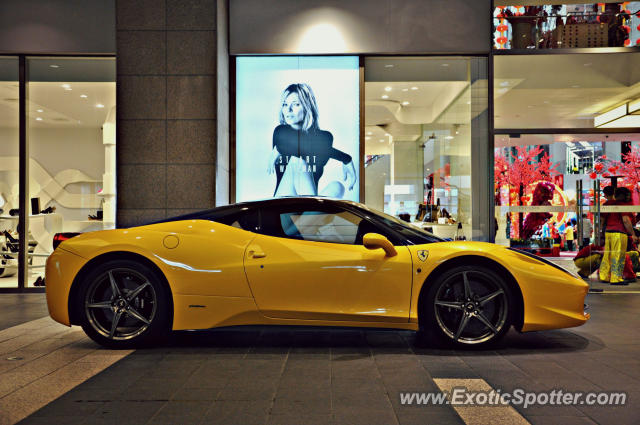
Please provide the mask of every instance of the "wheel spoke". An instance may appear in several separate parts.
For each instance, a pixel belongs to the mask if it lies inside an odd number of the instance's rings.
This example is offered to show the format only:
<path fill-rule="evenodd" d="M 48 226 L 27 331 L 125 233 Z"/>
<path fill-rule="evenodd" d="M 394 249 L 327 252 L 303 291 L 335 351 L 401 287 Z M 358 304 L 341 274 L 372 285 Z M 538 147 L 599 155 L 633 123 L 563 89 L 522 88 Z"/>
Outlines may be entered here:
<path fill-rule="evenodd" d="M 120 310 L 115 313 L 111 328 L 109 335 L 109 338 L 113 338 L 115 335 L 116 329 L 121 317 L 123 313 Z"/>
<path fill-rule="evenodd" d="M 467 272 L 463 272 L 464 293 L 464 297 L 469 300 L 472 296 L 471 290 L 469 282 L 467 275 Z"/>
<path fill-rule="evenodd" d="M 136 309 L 131 306 L 130 305 L 128 311 L 127 309 L 127 314 L 143 322 L 147 325 L 151 323 L 151 322 L 139 313 Z"/>
<path fill-rule="evenodd" d="M 478 301 L 481 306 L 484 305 L 491 300 L 498 296 L 505 293 L 502 289 L 500 289 L 479 299 L 478 300 Z"/>
<path fill-rule="evenodd" d="M 85 307 L 92 308 L 110 309 L 112 308 L 112 304 L 111 301 L 105 301 L 101 302 L 93 303 L 88 303 Z"/>
<path fill-rule="evenodd" d="M 436 301 L 435 304 L 443 307 L 447 307 L 456 309 L 461 310 L 463 309 L 463 304 L 462 302 L 448 301 Z"/>
<path fill-rule="evenodd" d="M 458 340 L 463 331 L 466 327 L 469 321 L 470 316 L 469 316 L 466 312 L 462 314 L 462 317 L 454 338 L 455 341 L 459 341 Z"/>
<path fill-rule="evenodd" d="M 116 296 L 117 297 L 121 296 L 121 294 L 114 277 L 112 272 L 111 269 L 108 273 L 109 278 L 111 286 L 112 291 L 115 299 Z"/>
<path fill-rule="evenodd" d="M 490 321 L 486 318 L 482 312 L 478 312 L 475 316 L 481 322 L 490 329 L 493 334 L 497 334 L 499 332 L 498 331 Z"/>
<path fill-rule="evenodd" d="M 130 302 L 134 300 L 143 290 L 149 286 L 151 284 L 147 281 L 141 285 L 133 291 L 127 295 L 127 301 Z"/>

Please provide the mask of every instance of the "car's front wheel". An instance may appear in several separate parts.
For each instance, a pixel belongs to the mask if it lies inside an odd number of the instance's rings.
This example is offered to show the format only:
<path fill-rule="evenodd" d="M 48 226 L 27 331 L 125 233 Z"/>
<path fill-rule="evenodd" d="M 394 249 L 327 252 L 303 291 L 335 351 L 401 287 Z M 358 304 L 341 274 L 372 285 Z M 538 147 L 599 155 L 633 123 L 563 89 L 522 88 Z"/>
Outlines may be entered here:
<path fill-rule="evenodd" d="M 157 342 L 170 328 L 171 306 L 169 293 L 157 272 L 144 264 L 129 260 L 114 260 L 103 263 L 85 276 L 77 299 L 82 328 L 89 337 L 100 344 L 112 348 L 129 348 L 142 346 Z"/>
<path fill-rule="evenodd" d="M 513 298 L 513 292 L 501 275 L 486 267 L 470 266 L 459 266 L 446 271 L 427 289 L 428 291 L 422 302 L 421 315 L 421 327 L 428 336 L 458 347 L 484 347 L 499 341 L 506 333 L 512 324 L 516 305 Z"/>

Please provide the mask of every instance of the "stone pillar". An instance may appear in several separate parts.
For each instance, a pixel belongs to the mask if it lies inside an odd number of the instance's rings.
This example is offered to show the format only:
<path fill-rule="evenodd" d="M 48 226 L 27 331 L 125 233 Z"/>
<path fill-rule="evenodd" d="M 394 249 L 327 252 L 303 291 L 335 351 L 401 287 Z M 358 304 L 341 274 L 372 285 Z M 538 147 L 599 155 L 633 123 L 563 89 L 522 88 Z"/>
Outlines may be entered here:
<path fill-rule="evenodd" d="M 118 0 L 116 4 L 117 66 L 117 227 L 127 227 L 212 207 L 215 203 L 216 125 L 216 0 Z"/>

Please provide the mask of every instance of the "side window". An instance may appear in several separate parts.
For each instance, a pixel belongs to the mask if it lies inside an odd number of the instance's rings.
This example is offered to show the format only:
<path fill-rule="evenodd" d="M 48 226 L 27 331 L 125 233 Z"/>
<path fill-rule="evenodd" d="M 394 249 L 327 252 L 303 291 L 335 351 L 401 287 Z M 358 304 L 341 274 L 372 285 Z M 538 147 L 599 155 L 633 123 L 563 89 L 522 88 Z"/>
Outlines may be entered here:
<path fill-rule="evenodd" d="M 240 210 L 229 214 L 211 219 L 214 221 L 244 230 L 255 232 L 259 231 L 259 216 L 257 210 Z"/>
<path fill-rule="evenodd" d="M 354 244 L 357 237 L 359 224 L 362 220 L 360 217 L 345 211 L 333 213 L 320 211 L 305 211 L 303 212 L 286 212 L 280 213 L 280 223 L 286 237 L 311 241 L 347 244 Z"/>
<path fill-rule="evenodd" d="M 299 206 L 295 206 L 261 210 L 262 220 L 260 233 L 271 236 L 320 242 L 361 245 L 363 237 L 366 233 L 375 232 L 380 232 L 372 223 L 351 212 L 336 208 L 313 208 L 307 209 Z"/>

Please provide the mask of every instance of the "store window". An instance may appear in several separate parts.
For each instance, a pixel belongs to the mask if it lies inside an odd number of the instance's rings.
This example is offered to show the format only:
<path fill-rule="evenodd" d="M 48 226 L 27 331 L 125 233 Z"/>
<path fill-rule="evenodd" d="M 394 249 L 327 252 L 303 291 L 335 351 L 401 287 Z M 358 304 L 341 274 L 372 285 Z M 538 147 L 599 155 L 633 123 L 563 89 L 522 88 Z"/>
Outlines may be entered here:
<path fill-rule="evenodd" d="M 495 128 L 500 129 L 576 128 L 640 127 L 640 115 L 635 115 L 633 101 L 640 99 L 640 53 L 601 54 L 517 55 L 495 56 L 494 63 Z M 611 121 L 606 117 L 613 114 Z"/>
<path fill-rule="evenodd" d="M 0 258 L 0 288 L 14 288 L 18 286 L 17 279 L 18 233 L 17 235 L 19 193 L 19 97 L 18 58 L 10 57 L 0 57 L 0 248 L 2 252 Z"/>
<path fill-rule="evenodd" d="M 28 231 L 29 248 L 27 286 L 38 286 L 42 281 L 46 258 L 52 251 L 52 237 L 59 232 L 82 232 L 115 228 L 115 58 L 27 58 L 28 76 L 28 104 L 29 184 L 30 212 Z"/>
<path fill-rule="evenodd" d="M 640 210 L 640 133 L 613 133 L 608 134 L 524 134 L 500 135 L 495 137 L 495 178 L 496 220 L 498 227 L 496 234 L 496 243 L 516 247 L 534 252 L 538 255 L 575 257 L 578 250 L 591 244 L 601 245 L 599 212 L 604 212 L 604 187 L 628 188 L 632 196 L 619 211 L 637 214 Z"/>
<path fill-rule="evenodd" d="M 542 49 L 627 47 L 640 46 L 640 2 L 619 2 L 612 1 L 592 3 L 558 2 L 552 4 L 536 1 L 524 2 L 517 5 L 508 0 L 496 0 L 493 15 L 494 49 Z"/>
<path fill-rule="evenodd" d="M 486 59 L 461 57 L 377 57 L 365 59 L 365 201 L 367 205 L 431 231 L 439 236 L 450 238 L 461 237 L 469 238 L 477 236 L 472 233 L 472 212 L 471 143 L 486 143 L 486 103 L 486 78 L 481 77 L 486 70 Z"/>

